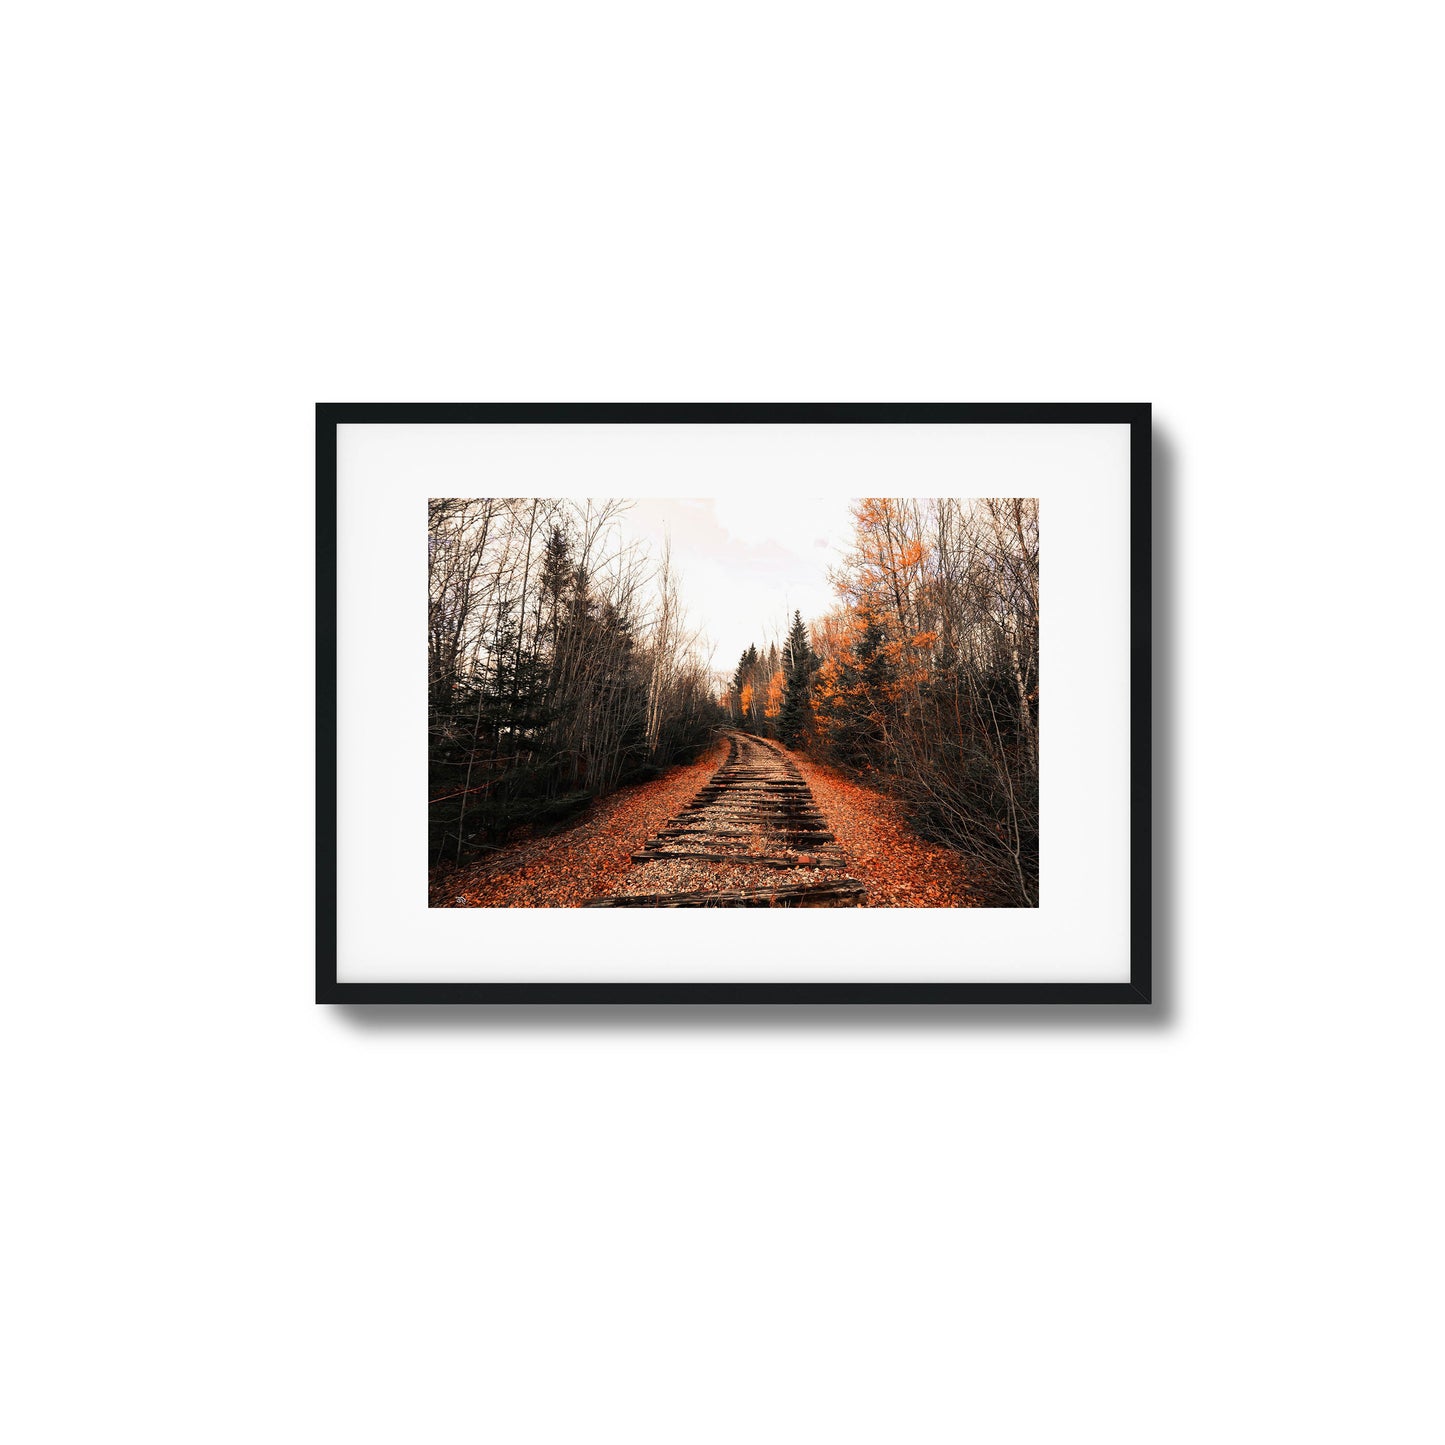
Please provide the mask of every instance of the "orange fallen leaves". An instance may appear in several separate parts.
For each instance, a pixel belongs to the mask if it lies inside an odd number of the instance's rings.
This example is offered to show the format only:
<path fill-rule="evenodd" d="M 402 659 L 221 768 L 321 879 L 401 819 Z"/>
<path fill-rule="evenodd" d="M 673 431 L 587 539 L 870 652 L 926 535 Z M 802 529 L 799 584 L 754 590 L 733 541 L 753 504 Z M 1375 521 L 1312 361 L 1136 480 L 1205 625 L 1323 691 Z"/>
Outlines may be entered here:
<path fill-rule="evenodd" d="M 658 780 L 625 788 L 594 805 L 580 823 L 564 832 L 508 846 L 495 857 L 455 869 L 432 880 L 430 902 L 433 907 L 574 907 L 612 892 L 631 869 L 631 852 L 692 798 L 726 755 L 726 743 L 720 742 L 696 763 L 674 769 Z"/>
<path fill-rule="evenodd" d="M 952 850 L 919 838 L 908 824 L 897 801 L 797 752 L 787 754 L 797 764 L 851 865 L 850 873 L 868 886 L 868 907 L 946 908 L 980 906 L 969 887 L 967 861 Z"/>
<path fill-rule="evenodd" d="M 697 763 L 672 770 L 664 778 L 623 790 L 595 806 L 581 822 L 563 833 L 512 844 L 494 858 L 458 868 L 434 880 L 429 893 L 433 907 L 573 907 L 614 892 L 633 873 L 632 853 L 690 801 L 727 754 L 722 741 Z M 925 841 L 912 832 L 895 800 L 799 753 L 787 753 L 801 771 L 848 862 L 849 874 L 866 883 L 868 907 L 945 908 L 979 906 L 969 889 L 966 859 L 944 847 Z"/>

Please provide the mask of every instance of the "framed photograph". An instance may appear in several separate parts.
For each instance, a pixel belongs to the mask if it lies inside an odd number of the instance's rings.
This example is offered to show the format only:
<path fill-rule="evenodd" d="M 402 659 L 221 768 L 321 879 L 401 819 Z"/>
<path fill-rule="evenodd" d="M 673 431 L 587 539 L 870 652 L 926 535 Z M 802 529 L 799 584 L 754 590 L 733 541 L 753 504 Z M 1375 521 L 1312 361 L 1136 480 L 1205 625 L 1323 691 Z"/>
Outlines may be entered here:
<path fill-rule="evenodd" d="M 331 1003 L 1150 1003 L 1149 783 L 1150 413 L 1148 405 L 360 405 L 317 406 L 317 1001 Z"/>

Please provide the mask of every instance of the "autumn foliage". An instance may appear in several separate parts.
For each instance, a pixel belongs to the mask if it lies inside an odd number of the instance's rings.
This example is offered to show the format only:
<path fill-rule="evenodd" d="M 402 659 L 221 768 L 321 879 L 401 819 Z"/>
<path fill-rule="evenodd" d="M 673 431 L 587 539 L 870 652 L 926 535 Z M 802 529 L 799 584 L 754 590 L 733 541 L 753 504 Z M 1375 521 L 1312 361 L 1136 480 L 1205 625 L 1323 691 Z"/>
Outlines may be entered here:
<path fill-rule="evenodd" d="M 820 789 L 855 820 L 844 826 L 892 904 L 924 901 L 1036 907 L 1039 900 L 1039 513 L 1036 499 L 881 498 L 856 502 L 850 546 L 830 575 L 838 602 L 808 623 L 796 612 L 785 637 L 746 648 L 730 675 L 710 674 L 697 638 L 687 632 L 665 542 L 659 559 L 618 540 L 616 521 L 625 503 L 501 498 L 433 500 L 430 507 L 429 646 L 431 851 L 437 882 L 568 816 L 596 818 L 596 803 L 623 783 L 665 779 L 675 764 L 695 760 L 725 723 L 811 758 Z M 875 838 L 864 800 L 870 796 L 890 821 Z M 580 887 L 556 882 L 555 901 L 571 901 Z"/>
<path fill-rule="evenodd" d="M 811 624 L 798 694 L 807 707 L 784 728 L 782 708 L 775 735 L 886 789 L 900 800 L 918 830 L 968 856 L 977 885 L 994 903 L 1033 906 L 1038 902 L 1039 838 L 1039 531 L 1036 499 L 862 499 L 855 505 L 852 548 L 831 577 L 840 602 L 834 610 Z"/>

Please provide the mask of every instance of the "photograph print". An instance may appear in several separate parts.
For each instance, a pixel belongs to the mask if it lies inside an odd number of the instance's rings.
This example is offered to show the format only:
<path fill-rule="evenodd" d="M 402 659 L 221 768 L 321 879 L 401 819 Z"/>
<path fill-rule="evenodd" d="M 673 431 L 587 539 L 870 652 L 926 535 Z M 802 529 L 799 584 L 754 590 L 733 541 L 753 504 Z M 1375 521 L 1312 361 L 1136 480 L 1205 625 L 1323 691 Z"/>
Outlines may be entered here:
<path fill-rule="evenodd" d="M 1040 507 L 1032 496 L 748 499 L 430 497 L 427 504 L 428 899 L 435 908 L 1034 908 L 1039 905 L 1040 641 Z"/>

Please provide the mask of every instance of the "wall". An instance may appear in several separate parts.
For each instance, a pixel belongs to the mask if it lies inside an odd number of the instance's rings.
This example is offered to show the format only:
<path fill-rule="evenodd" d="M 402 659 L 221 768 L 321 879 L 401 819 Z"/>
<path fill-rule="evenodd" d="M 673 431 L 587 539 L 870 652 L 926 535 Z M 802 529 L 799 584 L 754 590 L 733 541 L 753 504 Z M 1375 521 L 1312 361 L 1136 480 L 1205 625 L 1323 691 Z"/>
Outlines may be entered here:
<path fill-rule="evenodd" d="M 13 627 L 6 997 L 8 1434 L 27 1441 L 662 1442 L 1421 1440 L 1438 1433 L 1438 1184 L 1439 937 L 1428 919 L 1439 767 L 1422 693 L 1433 676 L 1439 503 L 1438 95 L 1425 7 L 1210 6 L 930 7 L 731 6 L 725 18 L 668 7 L 252 6 L 243 17 L 157 5 L 24 16 L 6 88 L 13 119 L 6 599 Z M 1157 404 L 1161 1005 L 1152 1012 L 365 1014 L 310 1005 L 311 404 L 317 400 L 1153 400 Z"/>

